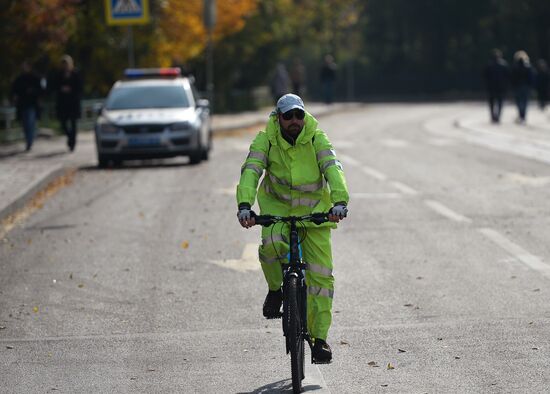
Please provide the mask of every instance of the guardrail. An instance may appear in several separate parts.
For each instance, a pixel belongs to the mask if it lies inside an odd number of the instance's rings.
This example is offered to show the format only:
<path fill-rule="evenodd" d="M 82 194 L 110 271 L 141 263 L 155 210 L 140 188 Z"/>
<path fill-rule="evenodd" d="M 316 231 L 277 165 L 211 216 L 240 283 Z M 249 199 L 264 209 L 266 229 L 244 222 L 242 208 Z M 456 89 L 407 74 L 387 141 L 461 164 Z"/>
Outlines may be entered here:
<path fill-rule="evenodd" d="M 0 142 L 10 142 L 20 140 L 23 136 L 20 123 L 16 120 L 16 111 L 15 107 L 5 106 L 0 106 Z M 56 118 L 55 111 L 55 103 L 50 101 L 41 103 L 41 117 L 37 124 L 37 133 L 48 134 L 60 133 L 60 127 Z M 78 126 L 80 130 L 92 129 L 99 110 L 103 104 L 104 99 L 87 99 L 81 101 L 82 112 L 81 117 L 78 122 Z"/>

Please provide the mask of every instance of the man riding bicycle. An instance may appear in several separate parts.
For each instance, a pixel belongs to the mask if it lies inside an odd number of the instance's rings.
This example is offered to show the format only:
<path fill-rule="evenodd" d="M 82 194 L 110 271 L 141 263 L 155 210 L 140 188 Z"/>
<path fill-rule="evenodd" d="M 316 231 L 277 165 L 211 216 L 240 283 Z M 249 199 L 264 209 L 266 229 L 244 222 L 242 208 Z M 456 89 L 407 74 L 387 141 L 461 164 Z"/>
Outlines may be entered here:
<path fill-rule="evenodd" d="M 305 110 L 302 99 L 294 94 L 286 94 L 279 99 L 275 110 L 271 113 L 266 128 L 258 134 L 252 143 L 246 160 L 241 169 L 240 183 L 237 187 L 238 219 L 243 227 L 248 228 L 255 225 L 254 215 L 251 210 L 257 196 L 261 214 L 284 216 L 299 216 L 331 210 L 328 222 L 319 226 L 306 222 L 307 234 L 301 245 L 304 261 L 307 265 L 306 276 L 307 292 L 308 328 L 314 344 L 312 350 L 313 359 L 319 362 L 330 362 L 333 354 L 326 340 L 332 320 L 332 302 L 334 285 L 330 232 L 346 215 L 349 196 L 342 167 L 326 134 L 318 128 L 318 121 Z M 281 264 L 287 262 L 289 227 L 285 226 L 274 232 L 271 226 L 262 228 L 262 244 L 259 248 L 259 258 L 269 289 L 263 307 L 263 316 L 269 319 L 281 317 L 282 292 L 281 287 L 283 279 Z M 258 182 L 265 169 L 265 175 L 258 189 Z"/>

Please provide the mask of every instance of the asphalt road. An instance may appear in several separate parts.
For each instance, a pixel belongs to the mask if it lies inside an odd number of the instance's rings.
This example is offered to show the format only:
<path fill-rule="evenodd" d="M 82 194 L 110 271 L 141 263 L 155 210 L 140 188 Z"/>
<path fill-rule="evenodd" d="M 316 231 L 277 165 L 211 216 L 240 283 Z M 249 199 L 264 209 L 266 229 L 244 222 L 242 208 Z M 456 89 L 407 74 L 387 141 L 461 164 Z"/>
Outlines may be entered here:
<path fill-rule="evenodd" d="M 333 327 L 328 338 L 335 354 L 332 365 L 308 366 L 307 391 L 341 393 L 458 393 L 549 392 L 550 384 L 548 326 L 550 322 L 550 162 L 550 142 L 544 129 L 514 126 L 508 118 L 502 127 L 487 125 L 478 130 L 457 127 L 457 119 L 485 115 L 485 109 L 463 104 L 441 105 L 393 105 L 374 105 L 321 118 L 320 124 L 330 136 L 344 165 L 351 194 L 350 215 L 333 234 L 336 284 Z M 290 365 L 285 354 L 280 322 L 263 320 L 260 309 L 267 289 L 254 254 L 260 229 L 242 230 L 235 219 L 234 189 L 254 131 L 217 138 L 211 160 L 198 166 L 188 166 L 184 160 L 138 163 L 119 169 L 97 170 L 91 161 L 39 209 L 0 240 L 0 391 L 9 393 L 88 392 L 272 393 L 289 391 Z"/>

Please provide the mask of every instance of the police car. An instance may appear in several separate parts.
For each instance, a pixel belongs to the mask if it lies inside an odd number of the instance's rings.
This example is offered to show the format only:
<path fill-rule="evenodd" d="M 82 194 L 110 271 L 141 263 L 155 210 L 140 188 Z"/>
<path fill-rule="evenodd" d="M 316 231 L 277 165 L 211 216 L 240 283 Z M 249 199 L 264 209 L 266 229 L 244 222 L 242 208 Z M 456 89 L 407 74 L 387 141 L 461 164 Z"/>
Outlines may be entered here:
<path fill-rule="evenodd" d="M 111 89 L 95 125 L 95 132 L 98 163 L 98 167 L 106 167 L 110 161 L 119 165 L 123 160 L 188 156 L 192 165 L 207 159 L 212 145 L 212 138 L 209 101 L 197 97 L 192 78 L 182 76 L 180 68 L 161 68 L 159 69 L 125 69 L 125 79 L 115 83 Z"/>

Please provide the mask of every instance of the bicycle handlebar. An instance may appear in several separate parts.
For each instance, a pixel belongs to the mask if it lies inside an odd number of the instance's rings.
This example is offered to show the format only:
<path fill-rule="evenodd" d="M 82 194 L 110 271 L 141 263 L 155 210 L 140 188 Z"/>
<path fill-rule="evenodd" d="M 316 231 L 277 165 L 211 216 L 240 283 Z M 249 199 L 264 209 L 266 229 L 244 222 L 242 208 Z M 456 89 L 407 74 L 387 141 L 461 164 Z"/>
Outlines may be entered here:
<path fill-rule="evenodd" d="M 317 225 L 319 225 L 328 221 L 328 213 L 316 213 L 308 215 L 300 216 L 285 216 L 257 215 L 252 211 L 252 217 L 254 217 L 256 225 L 268 226 L 280 222 L 299 222 L 308 221 L 312 222 Z"/>

